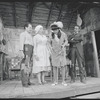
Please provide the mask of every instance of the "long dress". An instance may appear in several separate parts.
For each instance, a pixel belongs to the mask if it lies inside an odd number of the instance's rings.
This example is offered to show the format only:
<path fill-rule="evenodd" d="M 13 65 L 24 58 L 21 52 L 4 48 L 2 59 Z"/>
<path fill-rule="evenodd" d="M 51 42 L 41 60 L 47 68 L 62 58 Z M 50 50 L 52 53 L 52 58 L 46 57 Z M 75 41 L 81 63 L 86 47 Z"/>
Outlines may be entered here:
<path fill-rule="evenodd" d="M 44 35 L 36 34 L 38 35 L 34 36 L 33 41 L 34 41 L 34 45 L 33 60 L 33 68 L 32 73 L 38 73 L 42 71 L 50 71 L 51 70 L 50 63 L 50 58 L 49 60 L 50 55 L 47 45 L 47 37 Z M 35 55 L 40 58 L 39 59 L 38 62 L 34 56 Z"/>

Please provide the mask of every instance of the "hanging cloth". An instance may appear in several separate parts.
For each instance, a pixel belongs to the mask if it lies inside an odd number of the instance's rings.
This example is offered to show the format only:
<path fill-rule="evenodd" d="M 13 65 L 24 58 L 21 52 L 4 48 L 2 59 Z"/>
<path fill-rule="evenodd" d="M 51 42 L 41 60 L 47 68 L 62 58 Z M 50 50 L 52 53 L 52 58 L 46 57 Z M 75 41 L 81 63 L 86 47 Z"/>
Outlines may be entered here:
<path fill-rule="evenodd" d="M 79 13 L 78 15 L 77 13 L 77 21 L 76 19 L 77 23 L 76 21 L 77 25 L 81 26 L 82 24 L 82 20 Z"/>

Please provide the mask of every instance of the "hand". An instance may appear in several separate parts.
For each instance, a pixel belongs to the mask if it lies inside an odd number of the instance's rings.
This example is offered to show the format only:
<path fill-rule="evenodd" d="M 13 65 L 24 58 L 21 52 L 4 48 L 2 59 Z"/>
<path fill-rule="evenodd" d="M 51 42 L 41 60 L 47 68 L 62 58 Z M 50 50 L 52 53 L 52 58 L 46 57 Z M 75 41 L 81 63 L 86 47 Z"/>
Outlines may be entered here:
<path fill-rule="evenodd" d="M 39 57 L 35 55 L 34 55 L 36 60 L 39 61 Z"/>
<path fill-rule="evenodd" d="M 24 54 L 23 51 L 19 51 L 19 57 L 24 58 Z"/>

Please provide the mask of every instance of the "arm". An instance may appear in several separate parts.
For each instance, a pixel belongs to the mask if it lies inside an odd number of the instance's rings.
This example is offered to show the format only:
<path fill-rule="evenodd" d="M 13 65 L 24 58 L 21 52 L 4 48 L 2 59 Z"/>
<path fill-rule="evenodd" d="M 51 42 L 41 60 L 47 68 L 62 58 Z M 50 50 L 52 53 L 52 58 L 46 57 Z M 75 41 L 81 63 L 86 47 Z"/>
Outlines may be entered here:
<path fill-rule="evenodd" d="M 64 41 L 65 41 L 63 45 L 63 47 L 68 46 L 69 46 L 68 39 L 67 35 L 65 33 L 64 35 Z"/>
<path fill-rule="evenodd" d="M 34 55 L 37 55 L 37 49 L 36 51 L 37 46 L 36 41 L 36 37 L 33 37 L 33 41 L 34 47 L 33 52 L 34 50 Z"/>
<path fill-rule="evenodd" d="M 20 50 L 22 50 L 23 51 L 25 39 L 25 35 L 21 34 L 20 35 Z"/>
<path fill-rule="evenodd" d="M 75 43 L 76 41 L 74 39 L 74 35 L 70 35 L 68 38 L 68 42 L 71 43 Z"/>
<path fill-rule="evenodd" d="M 22 56 L 20 57 L 24 58 L 24 54 L 23 51 L 25 39 L 25 34 L 24 36 L 22 32 L 20 35 L 20 44 L 19 51 L 20 49 L 19 56 Z"/>
<path fill-rule="evenodd" d="M 77 35 L 74 39 L 76 41 L 83 41 L 83 38 L 81 34 Z"/>

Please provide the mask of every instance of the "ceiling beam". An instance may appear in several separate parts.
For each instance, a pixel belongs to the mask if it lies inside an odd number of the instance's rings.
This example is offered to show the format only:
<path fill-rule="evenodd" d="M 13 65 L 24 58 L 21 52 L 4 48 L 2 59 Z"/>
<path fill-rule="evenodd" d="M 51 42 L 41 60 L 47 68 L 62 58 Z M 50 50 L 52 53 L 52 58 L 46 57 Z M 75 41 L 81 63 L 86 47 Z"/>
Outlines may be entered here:
<path fill-rule="evenodd" d="M 72 20 L 74 16 L 74 14 L 73 12 L 71 18 L 69 22 L 68 29 L 68 31 L 71 25 L 72 21 Z"/>
<path fill-rule="evenodd" d="M 42 1 L 43 5 L 45 5 L 46 8 L 49 9 L 51 8 L 44 2 L 43 3 Z"/>
<path fill-rule="evenodd" d="M 83 4 L 79 4 L 79 5 L 76 6 L 78 7 L 73 8 L 74 10 L 73 9 L 71 13 L 73 13 L 79 10 L 79 9 L 82 5 Z"/>
<path fill-rule="evenodd" d="M 59 13 L 57 20 L 58 22 L 61 18 L 61 15 L 63 7 L 63 3 L 62 2 Z"/>
<path fill-rule="evenodd" d="M 13 11 L 13 15 L 14 25 L 16 28 L 16 7 L 15 9 L 16 4 L 17 3 L 13 2 L 13 7 L 12 5 Z"/>
<path fill-rule="evenodd" d="M 51 13 L 53 8 L 53 4 L 55 3 L 51 2 L 51 4 L 48 17 L 46 27 L 47 29 L 50 19 Z"/>
<path fill-rule="evenodd" d="M 35 3 L 33 2 L 29 2 L 28 12 L 28 16 L 27 19 L 28 17 L 28 22 L 32 22 L 32 19 L 33 9 L 35 5 Z"/>

